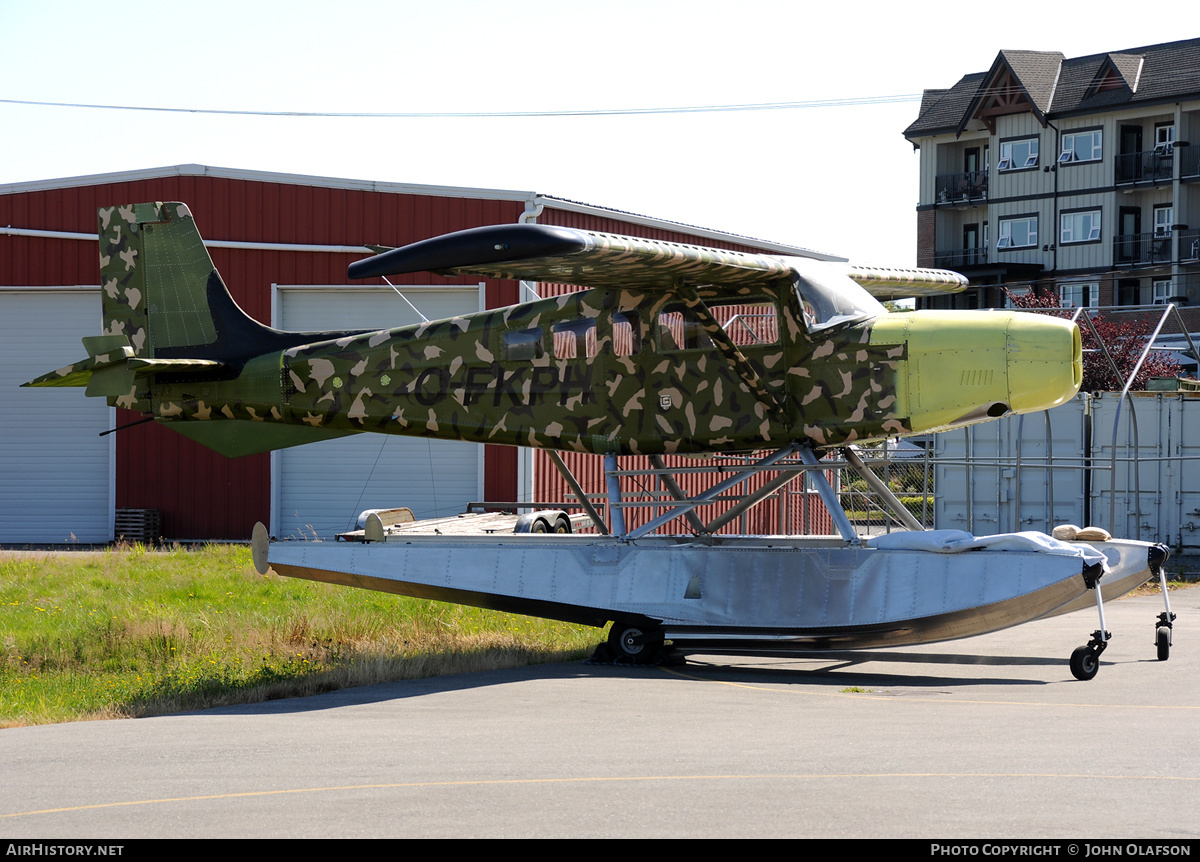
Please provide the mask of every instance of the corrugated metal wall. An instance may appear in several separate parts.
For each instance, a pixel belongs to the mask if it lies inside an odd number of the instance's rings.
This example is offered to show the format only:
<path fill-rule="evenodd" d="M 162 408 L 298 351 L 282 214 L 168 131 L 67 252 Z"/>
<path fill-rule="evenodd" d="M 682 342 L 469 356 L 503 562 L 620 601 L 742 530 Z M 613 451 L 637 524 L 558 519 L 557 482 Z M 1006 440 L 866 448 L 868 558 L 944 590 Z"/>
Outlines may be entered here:
<path fill-rule="evenodd" d="M 933 465 L 936 529 L 964 529 L 977 535 L 1024 530 L 1051 531 L 1057 524 L 1095 525 L 1107 529 L 1117 538 L 1161 542 L 1189 551 L 1200 547 L 1200 398 L 1174 393 L 1132 392 L 1137 431 L 1135 448 L 1128 401 L 1122 405 L 1116 436 L 1116 472 L 1112 473 L 1114 432 L 1120 393 L 1085 393 L 1048 412 L 1006 418 L 937 435 Z"/>
<path fill-rule="evenodd" d="M 828 512 L 815 492 L 806 489 L 804 478 L 798 478 L 716 532 L 727 535 L 738 534 L 765 535 L 794 534 L 830 535 L 836 532 Z M 535 501 L 540 502 L 569 502 L 575 498 L 546 454 L 538 451 L 535 472 Z M 577 453 L 561 453 L 563 461 L 589 495 L 606 493 L 602 456 Z M 626 503 L 651 503 L 657 500 L 671 500 L 670 494 L 654 475 L 620 477 L 622 500 Z M 732 475 L 731 469 L 721 473 L 673 473 L 686 496 L 694 496 Z M 663 460 L 668 469 L 695 467 L 712 468 L 723 463 L 732 468 L 757 459 L 704 459 L 667 456 Z M 665 512 L 665 507 L 646 505 L 625 510 L 626 528 L 632 529 Z M 777 474 L 764 472 L 755 475 L 726 495 L 741 494 L 759 488 Z M 718 502 L 695 509 L 701 520 L 706 524 L 730 507 L 732 502 Z M 649 470 L 652 466 L 644 456 L 618 457 L 619 470 Z M 680 518 L 659 530 L 667 534 L 686 534 L 691 531 L 686 521 Z M 608 516 L 606 504 L 600 510 Z"/>
<path fill-rule="evenodd" d="M 522 202 L 403 194 L 207 176 L 173 176 L 6 194 L 0 194 L 0 224 L 19 228 L 95 234 L 97 207 L 155 199 L 187 202 L 204 237 L 210 240 L 331 245 L 398 245 L 446 232 L 480 225 L 515 222 L 523 209 Z M 117 433 L 116 506 L 161 509 L 163 534 L 174 539 L 246 538 L 256 520 L 268 521 L 270 501 L 269 455 L 228 460 L 152 423 Z M 348 284 L 346 265 L 356 258 L 347 254 L 214 248 L 210 253 L 236 301 L 254 318 L 270 323 L 270 284 Z M 0 284 L 45 286 L 98 283 L 97 244 L 84 241 L 0 235 Z M 516 452 L 502 447 L 487 447 L 485 477 L 488 497 L 507 499 L 516 495 Z M 518 285 L 507 281 L 487 281 L 489 307 L 515 303 Z M 395 277 L 394 283 L 478 283 L 478 279 L 443 279 L 424 275 Z M 136 421 L 141 415 L 118 410 L 118 426 Z M 64 363 L 83 358 L 79 355 L 61 357 Z"/>

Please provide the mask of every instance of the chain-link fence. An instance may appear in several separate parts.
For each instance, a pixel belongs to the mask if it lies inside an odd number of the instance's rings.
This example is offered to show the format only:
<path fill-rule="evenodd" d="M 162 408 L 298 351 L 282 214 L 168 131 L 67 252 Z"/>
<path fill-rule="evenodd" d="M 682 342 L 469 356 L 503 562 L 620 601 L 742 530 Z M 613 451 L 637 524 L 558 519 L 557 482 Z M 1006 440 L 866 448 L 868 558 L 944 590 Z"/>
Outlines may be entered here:
<path fill-rule="evenodd" d="M 919 445 L 890 443 L 856 447 L 861 458 L 899 500 L 906 510 L 927 529 L 932 528 L 934 516 L 934 478 L 933 463 L 927 450 Z M 836 471 L 835 488 L 848 517 L 860 536 L 875 535 L 897 529 L 906 529 L 879 494 L 853 469 L 842 467 Z"/>

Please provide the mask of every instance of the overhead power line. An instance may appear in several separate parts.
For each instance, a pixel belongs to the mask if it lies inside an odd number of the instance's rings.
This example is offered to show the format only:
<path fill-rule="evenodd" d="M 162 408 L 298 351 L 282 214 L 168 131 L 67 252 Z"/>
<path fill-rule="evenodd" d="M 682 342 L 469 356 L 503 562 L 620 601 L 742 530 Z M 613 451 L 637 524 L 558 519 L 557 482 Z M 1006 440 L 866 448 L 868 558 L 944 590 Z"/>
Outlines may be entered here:
<path fill-rule="evenodd" d="M 706 113 L 783 110 L 835 107 L 847 107 L 920 101 L 920 94 L 891 95 L 782 102 L 639 108 L 587 109 L 547 111 L 407 112 L 352 112 L 274 111 L 163 107 L 157 106 L 113 105 L 9 99 L 0 99 L 0 104 L 86 109 L 250 116 L 308 117 L 327 118 L 394 118 L 417 119 L 452 118 L 529 118 Z"/>

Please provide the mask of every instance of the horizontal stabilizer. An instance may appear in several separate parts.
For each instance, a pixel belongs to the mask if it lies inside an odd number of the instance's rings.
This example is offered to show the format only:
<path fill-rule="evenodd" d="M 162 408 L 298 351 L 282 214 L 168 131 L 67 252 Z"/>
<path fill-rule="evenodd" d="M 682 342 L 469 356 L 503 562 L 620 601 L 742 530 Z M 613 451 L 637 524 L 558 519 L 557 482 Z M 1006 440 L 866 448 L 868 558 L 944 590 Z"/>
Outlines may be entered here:
<path fill-rule="evenodd" d="M 522 224 L 473 228 L 413 243 L 351 264 L 347 272 L 351 279 L 429 271 L 448 276 L 469 275 L 615 289 L 670 290 L 680 286 L 730 285 L 737 286 L 767 285 L 792 276 L 795 259 L 544 225 Z M 878 298 L 886 299 L 962 291 L 968 280 L 954 272 L 914 268 L 873 268 L 842 264 L 846 275 Z"/>

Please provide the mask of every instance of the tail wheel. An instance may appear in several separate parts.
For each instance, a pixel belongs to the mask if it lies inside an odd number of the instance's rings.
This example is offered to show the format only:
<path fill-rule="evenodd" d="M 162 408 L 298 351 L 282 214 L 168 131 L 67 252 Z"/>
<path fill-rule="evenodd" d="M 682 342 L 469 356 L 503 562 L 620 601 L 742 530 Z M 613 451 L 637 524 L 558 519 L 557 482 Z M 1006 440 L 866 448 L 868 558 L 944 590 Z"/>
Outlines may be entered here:
<path fill-rule="evenodd" d="M 1165 627 L 1158 627 L 1156 633 L 1157 658 L 1161 661 L 1165 661 L 1169 659 L 1171 641 L 1170 630 Z"/>
<path fill-rule="evenodd" d="M 1070 663 L 1071 671 L 1075 678 L 1082 681 L 1090 680 L 1096 676 L 1099 668 L 1099 656 L 1090 645 L 1084 645 L 1075 649 L 1071 656 Z"/>

